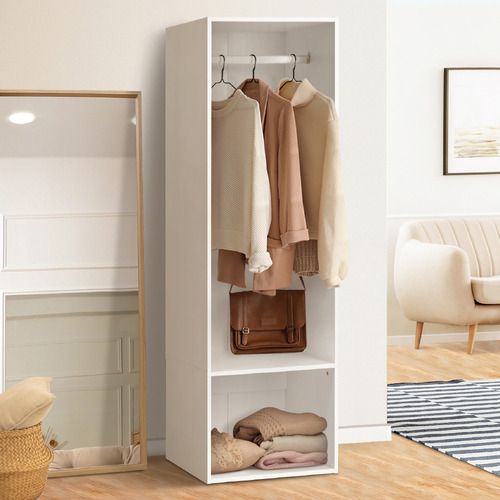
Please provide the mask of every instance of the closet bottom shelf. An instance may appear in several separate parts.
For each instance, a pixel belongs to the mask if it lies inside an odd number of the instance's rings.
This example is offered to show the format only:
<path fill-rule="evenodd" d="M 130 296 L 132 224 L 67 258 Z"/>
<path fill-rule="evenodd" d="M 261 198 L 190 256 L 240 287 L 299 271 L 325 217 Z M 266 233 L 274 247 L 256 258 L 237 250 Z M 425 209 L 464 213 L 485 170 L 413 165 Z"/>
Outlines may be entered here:
<path fill-rule="evenodd" d="M 327 474 L 334 474 L 338 472 L 336 468 L 329 464 L 319 466 L 295 468 L 291 469 L 271 470 L 262 470 L 252 467 L 241 471 L 216 474 L 212 474 L 210 480 L 210 484 L 245 481 L 282 478 L 303 476 L 307 476 Z"/>

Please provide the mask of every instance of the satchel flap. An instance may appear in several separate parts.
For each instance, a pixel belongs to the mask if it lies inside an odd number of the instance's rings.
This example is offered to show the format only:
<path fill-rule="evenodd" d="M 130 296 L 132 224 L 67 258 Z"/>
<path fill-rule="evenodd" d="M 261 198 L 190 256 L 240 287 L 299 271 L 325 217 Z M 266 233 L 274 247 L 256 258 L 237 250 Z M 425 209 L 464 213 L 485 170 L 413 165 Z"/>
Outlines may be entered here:
<path fill-rule="evenodd" d="M 288 327 L 303 327 L 306 321 L 305 314 L 305 294 L 303 290 L 278 290 L 275 296 L 269 296 L 251 292 L 242 292 L 230 294 L 230 320 L 232 329 L 238 331 L 245 327 L 255 331 L 285 330 Z"/>
<path fill-rule="evenodd" d="M 252 331 L 284 330 L 288 326 L 287 307 L 287 298 L 286 291 L 278 291 L 275 296 L 269 296 L 251 292 L 243 292 L 235 293 L 230 295 L 230 315 L 231 329 L 239 331 L 246 326 Z"/>

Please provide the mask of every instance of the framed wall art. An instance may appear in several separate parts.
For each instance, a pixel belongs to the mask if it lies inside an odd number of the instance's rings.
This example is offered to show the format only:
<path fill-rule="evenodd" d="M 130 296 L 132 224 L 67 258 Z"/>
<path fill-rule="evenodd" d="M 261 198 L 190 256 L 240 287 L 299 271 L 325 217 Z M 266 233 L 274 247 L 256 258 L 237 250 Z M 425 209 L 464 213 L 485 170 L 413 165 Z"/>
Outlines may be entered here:
<path fill-rule="evenodd" d="M 500 68 L 445 68 L 444 73 L 444 160 L 443 175 L 485 174 L 500 173 Z"/>

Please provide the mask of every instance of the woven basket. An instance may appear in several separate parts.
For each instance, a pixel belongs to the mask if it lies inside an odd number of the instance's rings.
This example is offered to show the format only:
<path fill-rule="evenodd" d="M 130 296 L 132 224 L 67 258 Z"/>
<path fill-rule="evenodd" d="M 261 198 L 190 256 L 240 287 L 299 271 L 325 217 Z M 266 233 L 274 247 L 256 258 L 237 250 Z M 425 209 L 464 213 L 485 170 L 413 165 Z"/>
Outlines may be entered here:
<path fill-rule="evenodd" d="M 44 443 L 40 424 L 24 429 L 0 432 L 0 500 L 29 500 L 38 498 L 41 494 L 47 481 L 49 465 L 53 459 L 53 452 Z"/>

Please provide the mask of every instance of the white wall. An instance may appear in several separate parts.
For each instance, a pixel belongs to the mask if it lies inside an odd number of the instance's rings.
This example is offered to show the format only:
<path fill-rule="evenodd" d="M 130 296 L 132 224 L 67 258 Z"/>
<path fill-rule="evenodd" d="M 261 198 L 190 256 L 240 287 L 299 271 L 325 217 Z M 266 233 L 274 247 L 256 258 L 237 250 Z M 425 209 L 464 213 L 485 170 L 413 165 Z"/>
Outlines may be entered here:
<path fill-rule="evenodd" d="M 500 42 L 500 2 L 493 0 L 388 0 L 388 112 L 387 116 L 388 160 L 388 237 L 389 241 L 388 270 L 388 335 L 406 335 L 414 333 L 414 324 L 405 319 L 394 296 L 392 275 L 394 242 L 401 224 L 409 220 L 425 217 L 453 215 L 499 214 L 500 175 L 442 176 L 443 78 L 443 67 L 499 66 Z M 461 332 L 464 328 L 428 325 L 425 332 Z"/>
<path fill-rule="evenodd" d="M 340 90 L 345 187 L 348 204 L 352 245 L 350 275 L 340 293 L 349 298 L 340 312 L 340 426 L 375 425 L 385 423 L 385 345 L 386 319 L 385 241 L 385 73 L 386 23 L 385 0 L 315 0 L 307 2 L 285 0 L 244 2 L 232 0 L 169 2 L 162 0 L 45 0 L 3 0 L 0 18 L 0 84 L 4 89 L 130 89 L 143 91 L 146 260 L 146 322 L 148 346 L 149 418 L 149 437 L 160 439 L 164 436 L 164 249 L 164 62 L 164 30 L 166 26 L 209 15 L 216 16 L 338 16 L 340 20 Z"/>

